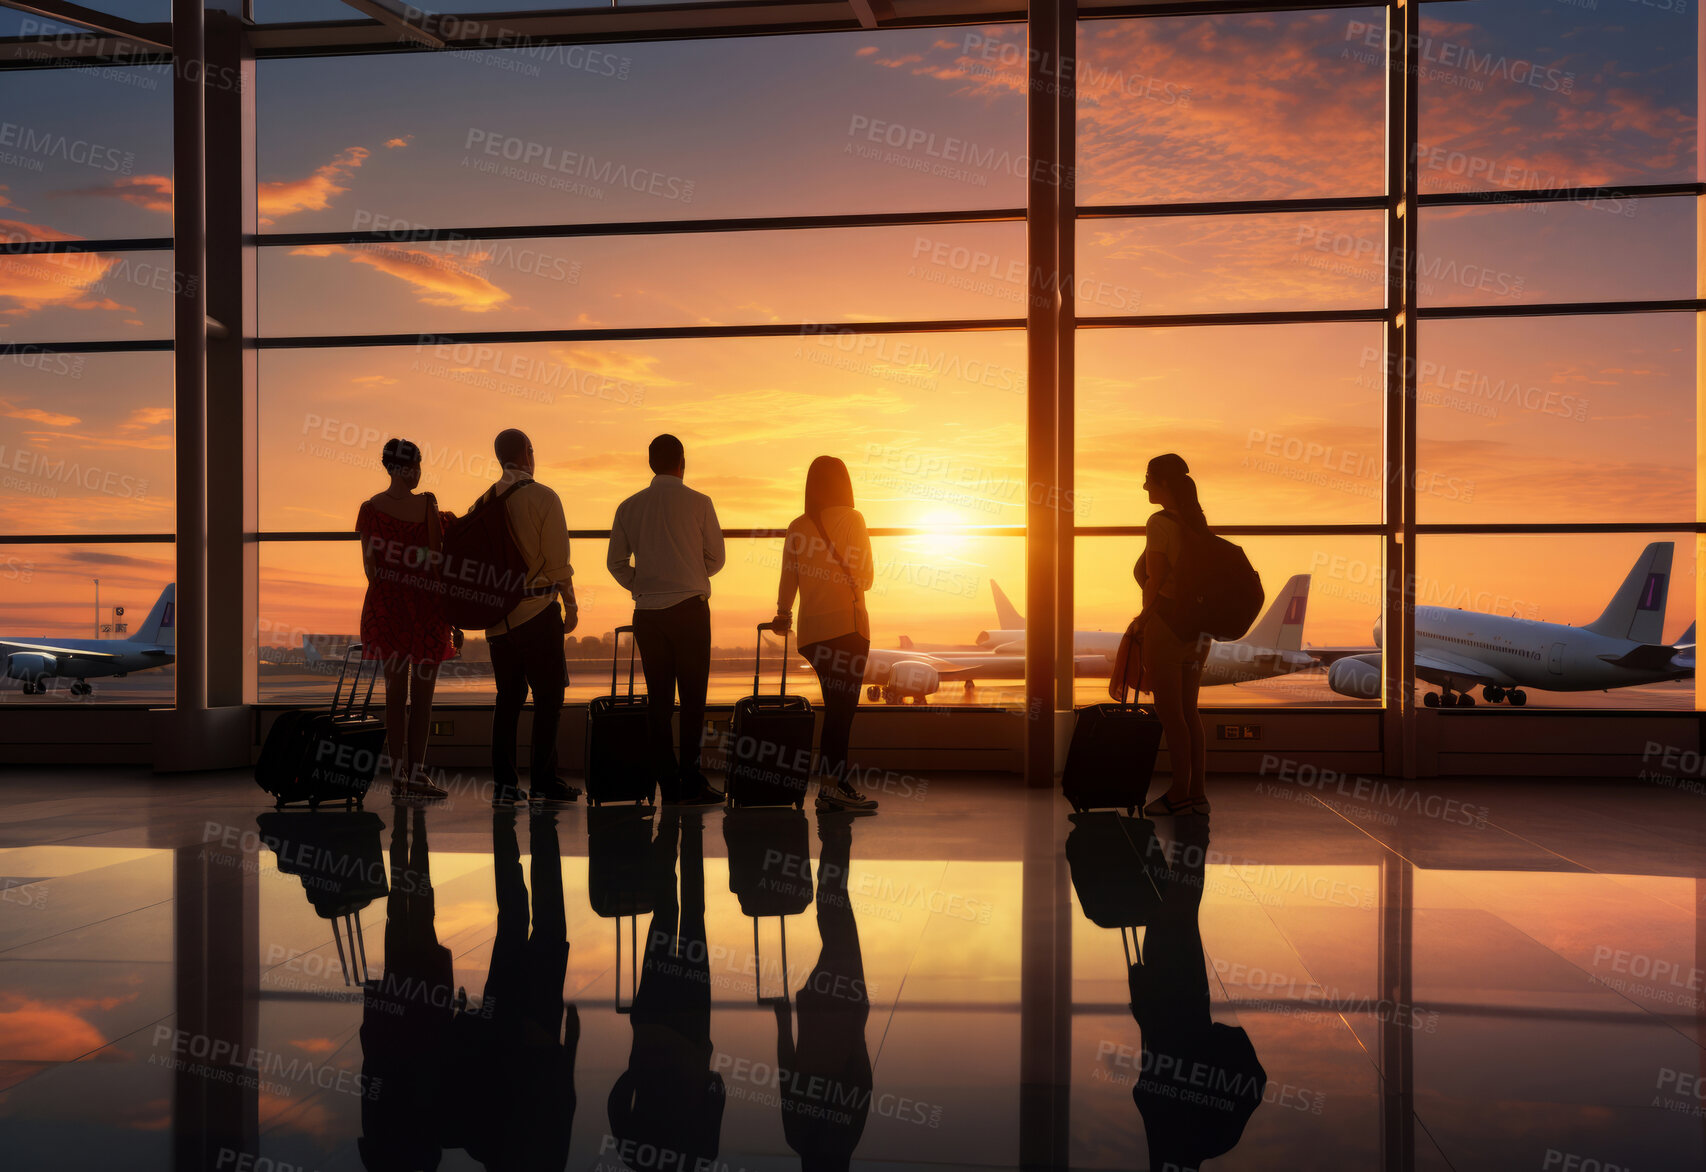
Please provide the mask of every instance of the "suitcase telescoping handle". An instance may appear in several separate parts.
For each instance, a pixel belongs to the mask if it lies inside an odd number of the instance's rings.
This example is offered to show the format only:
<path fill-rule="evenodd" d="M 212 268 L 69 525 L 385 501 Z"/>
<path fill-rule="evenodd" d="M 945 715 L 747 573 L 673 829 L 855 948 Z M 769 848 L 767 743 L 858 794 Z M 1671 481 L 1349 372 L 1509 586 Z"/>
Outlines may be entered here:
<path fill-rule="evenodd" d="M 628 685 L 628 697 L 634 696 L 634 658 L 635 650 L 634 627 L 631 625 L 617 626 L 613 633 L 613 649 L 611 687 L 611 697 L 617 696 L 617 678 L 620 636 L 624 631 L 630 634 L 630 655 Z"/>
<path fill-rule="evenodd" d="M 754 681 L 753 694 L 758 695 L 760 691 L 760 672 L 762 652 L 762 634 L 767 630 L 773 630 L 772 622 L 768 621 L 757 624 L 757 649 L 755 655 Z M 783 632 L 783 649 L 781 670 L 780 695 L 786 695 L 786 673 L 788 657 L 788 632 Z"/>
<path fill-rule="evenodd" d="M 363 654 L 363 644 L 356 642 L 347 647 L 344 655 L 331 704 L 331 715 L 336 718 L 339 714 L 340 697 L 349 664 L 352 656 L 356 657 L 357 669 L 347 697 L 343 699 L 345 705 L 344 714 L 348 716 L 356 715 L 355 701 L 366 659 Z M 367 690 L 362 702 L 361 715 L 365 717 L 370 707 L 371 697 L 379 672 L 378 662 L 374 660 L 374 670 L 369 676 Z"/>

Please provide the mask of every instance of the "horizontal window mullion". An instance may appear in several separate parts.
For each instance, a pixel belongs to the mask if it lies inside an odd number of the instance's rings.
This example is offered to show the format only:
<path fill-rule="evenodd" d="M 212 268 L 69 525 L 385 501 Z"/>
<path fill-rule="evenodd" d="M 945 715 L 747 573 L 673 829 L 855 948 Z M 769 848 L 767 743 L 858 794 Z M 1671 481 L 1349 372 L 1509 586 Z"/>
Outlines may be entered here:
<path fill-rule="evenodd" d="M 1027 321 L 1021 317 L 919 321 L 799 323 L 704 326 L 677 326 L 544 330 L 436 332 L 389 334 L 260 337 L 254 342 L 259 349 L 284 349 L 483 344 L 524 344 L 534 342 L 581 342 L 735 338 L 808 337 L 842 334 L 877 334 L 1024 330 Z"/>
<path fill-rule="evenodd" d="M 174 350 L 173 339 L 146 339 L 140 340 L 72 341 L 58 342 L 0 342 L 0 359 L 26 354 L 53 353 L 85 353 L 160 352 Z"/>
<path fill-rule="evenodd" d="M 1384 194 L 1348 197 L 1290 198 L 1232 201 L 1194 201 L 1170 203 L 1148 203 L 1109 205 L 1079 205 L 1076 209 L 1077 219 L 1084 220 L 1122 218 L 1176 217 L 1202 215 L 1243 215 L 1351 211 L 1385 211 L 1388 201 Z"/>
<path fill-rule="evenodd" d="M 944 526 L 924 526 L 920 527 L 870 527 L 867 533 L 873 537 L 942 536 L 982 538 L 1023 538 L 1026 530 L 1019 526 L 958 527 Z M 300 542 L 357 540 L 360 536 L 353 529 L 348 531 L 272 531 L 252 535 L 257 541 Z M 784 538 L 789 530 L 785 528 L 725 528 L 720 531 L 726 539 L 761 539 Z M 572 529 L 567 532 L 571 540 L 600 540 L 609 538 L 611 530 L 606 529 Z"/>
<path fill-rule="evenodd" d="M 174 245 L 171 237 L 149 238 L 80 239 L 58 240 L 0 240 L 0 255 L 31 255 L 63 253 L 150 251 L 170 251 Z"/>
<path fill-rule="evenodd" d="M 1416 309 L 1418 319 L 1439 320 L 1549 316 L 1583 316 L 1642 313 L 1699 312 L 1706 310 L 1706 299 L 1696 298 L 1650 300 L 1521 304 L 1513 305 L 1421 306 Z"/>

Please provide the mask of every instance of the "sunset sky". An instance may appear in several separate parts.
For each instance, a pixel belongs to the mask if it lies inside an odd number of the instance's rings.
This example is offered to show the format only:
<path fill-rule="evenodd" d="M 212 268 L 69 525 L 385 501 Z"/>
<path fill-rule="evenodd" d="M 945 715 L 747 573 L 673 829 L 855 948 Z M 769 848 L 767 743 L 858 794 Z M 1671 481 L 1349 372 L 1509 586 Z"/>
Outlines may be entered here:
<path fill-rule="evenodd" d="M 263 63 L 259 70 L 261 230 L 283 232 L 1018 207 L 1024 203 L 1023 27 L 989 26 L 477 54 L 422 54 Z M 490 478 L 490 436 L 506 425 L 526 428 L 575 528 L 605 528 L 617 501 L 645 484 L 644 443 L 664 429 L 686 441 L 689 481 L 714 497 L 727 527 L 783 526 L 798 511 L 805 467 L 824 451 L 843 456 L 872 526 L 1023 524 L 1025 351 L 1021 331 L 455 348 L 434 344 L 262 351 L 260 491 L 262 531 L 343 531 L 361 499 L 384 486 L 378 449 L 396 433 L 423 445 L 429 489 L 461 511 Z M 260 262 L 262 333 L 268 336 L 676 325 L 1014 318 L 1024 315 L 1024 227 L 1006 224 L 690 236 L 264 248 Z M 1423 522 L 1688 522 L 1695 516 L 1695 324 L 1687 314 L 1424 323 L 1419 494 Z M 1084 23 L 1076 196 L 1082 207 L 1133 202 L 1378 195 L 1383 181 L 1381 9 Z M 1168 449 L 1190 461 L 1213 523 L 1370 523 L 1380 520 L 1381 328 L 1374 324 L 1081 331 L 1078 341 L 1077 520 L 1087 526 L 1143 522 L 1142 462 Z M 1613 0 L 1593 10 L 1536 0 L 1426 7 L 1421 168 L 1425 191 L 1694 181 L 1696 17 Z M 0 359 L 0 533 L 160 532 L 172 527 L 171 355 L 144 353 Z M 1378 307 L 1383 301 L 1379 212 L 1080 221 L 1078 294 L 1081 315 Z M 0 234 L 38 239 L 168 236 L 172 193 L 167 75 L 136 69 L 0 75 Z M 1508 304 L 1695 296 L 1693 199 L 1429 209 L 1420 222 L 1424 305 Z M 169 253 L 0 257 L 0 339 L 19 342 L 169 337 Z M 1423 573 L 1442 597 L 1487 590 L 1559 622 L 1591 620 L 1649 538 L 1637 536 L 1426 540 Z M 992 622 L 991 578 L 1023 605 L 1022 541 L 951 538 L 886 539 L 887 588 L 872 604 L 877 636 L 966 641 Z M 85 631 L 93 575 L 142 609 L 170 576 L 169 547 L 0 547 L 0 628 L 11 634 Z M 1377 539 L 1327 536 L 1246 542 L 1271 592 L 1293 573 L 1317 573 L 1307 639 L 1365 643 L 1378 607 Z M 354 545 L 263 546 L 263 631 L 352 630 L 360 598 Z M 1079 626 L 1117 627 L 1136 605 L 1129 573 L 1137 538 L 1080 540 Z M 714 599 L 720 629 L 748 625 L 773 597 L 774 557 L 766 546 L 733 552 Z M 575 544 L 589 627 L 621 622 L 623 603 L 594 541 Z M 1693 543 L 1680 538 L 1666 637 L 1693 619 Z M 320 16 L 310 5 L 270 3 L 262 18 Z M 152 20 L 163 3 L 107 6 Z"/>

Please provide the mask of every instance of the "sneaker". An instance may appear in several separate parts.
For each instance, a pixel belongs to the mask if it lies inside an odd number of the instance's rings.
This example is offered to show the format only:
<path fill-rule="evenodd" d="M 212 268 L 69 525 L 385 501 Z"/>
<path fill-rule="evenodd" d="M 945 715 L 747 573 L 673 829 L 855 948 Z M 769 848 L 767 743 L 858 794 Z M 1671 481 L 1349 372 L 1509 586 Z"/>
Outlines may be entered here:
<path fill-rule="evenodd" d="M 816 801 L 816 809 L 821 810 L 874 813 L 878 805 L 877 800 L 864 795 L 850 783 L 844 780 L 832 785 L 828 784 L 820 786 Z"/>
<path fill-rule="evenodd" d="M 495 786 L 491 803 L 495 806 L 512 806 L 520 804 L 527 800 L 527 794 L 517 785 L 504 785 L 500 784 Z"/>
<path fill-rule="evenodd" d="M 534 803 L 543 804 L 561 804 L 572 803 L 580 797 L 581 790 L 558 779 L 553 779 L 547 782 L 532 785 L 531 798 Z"/>
<path fill-rule="evenodd" d="M 439 800 L 448 797 L 448 791 L 433 783 L 424 770 L 416 770 L 409 778 L 393 777 L 390 796 L 398 800 Z"/>

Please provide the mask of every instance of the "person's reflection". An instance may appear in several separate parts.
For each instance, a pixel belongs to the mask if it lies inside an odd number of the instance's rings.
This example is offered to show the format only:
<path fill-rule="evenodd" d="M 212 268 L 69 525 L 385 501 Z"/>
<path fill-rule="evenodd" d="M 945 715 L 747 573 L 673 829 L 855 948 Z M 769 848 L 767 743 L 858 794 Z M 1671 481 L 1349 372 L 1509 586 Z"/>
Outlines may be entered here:
<path fill-rule="evenodd" d="M 390 882 L 384 938 L 384 976 L 364 982 L 364 1003 L 360 1039 L 363 1055 L 362 1135 L 357 1145 L 364 1167 L 374 1172 L 414 1172 L 438 1168 L 441 1152 L 439 1118 L 447 1096 L 445 1065 L 452 1011 L 453 970 L 451 952 L 437 941 L 424 808 L 394 808 L 390 848 Z"/>
<path fill-rule="evenodd" d="M 563 1169 L 567 1162 L 575 1106 L 574 1068 L 580 1032 L 578 1009 L 562 998 L 569 952 L 556 813 L 534 808 L 529 817 L 531 900 L 523 877 L 514 808 L 500 808 L 493 811 L 493 860 L 498 910 L 496 934 L 480 1009 L 456 1015 L 457 1064 L 468 1082 L 463 1147 L 487 1169 Z"/>
<path fill-rule="evenodd" d="M 1245 1029 L 1211 1021 L 1209 987 L 1199 920 L 1209 831 L 1205 820 L 1180 820 L 1178 836 L 1168 857 L 1151 852 L 1152 875 L 1161 891 L 1160 905 L 1151 915 L 1140 959 L 1130 965 L 1128 976 L 1132 1012 L 1143 1034 L 1140 1076 L 1132 1095 L 1145 1123 L 1151 1167 L 1193 1172 L 1204 1161 L 1232 1150 L 1263 1096 L 1267 1079 Z"/>
<path fill-rule="evenodd" d="M 706 935 L 702 819 L 698 811 L 665 806 L 649 861 L 653 914 L 630 1018 L 634 1036 L 628 1067 L 613 1086 L 608 1102 L 609 1121 L 618 1156 L 630 1167 L 641 1170 L 702 1168 L 717 1157 L 725 1098 L 724 1078 L 711 1069 L 713 1046 L 710 1037 L 711 987 Z M 681 866 L 679 900 L 677 894 L 675 864 L 678 848 Z"/>
<path fill-rule="evenodd" d="M 817 814 L 821 849 L 817 873 L 816 914 L 821 943 L 819 959 L 797 995 L 798 1041 L 794 1038 L 786 1000 L 776 1002 L 779 1031 L 778 1048 L 784 1135 L 788 1144 L 800 1156 L 803 1172 L 846 1170 L 859 1143 L 870 1110 L 874 1079 L 866 1037 L 869 1002 L 857 926 L 848 887 L 854 813 L 822 810 Z"/>

